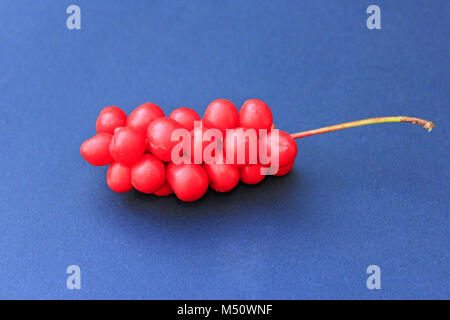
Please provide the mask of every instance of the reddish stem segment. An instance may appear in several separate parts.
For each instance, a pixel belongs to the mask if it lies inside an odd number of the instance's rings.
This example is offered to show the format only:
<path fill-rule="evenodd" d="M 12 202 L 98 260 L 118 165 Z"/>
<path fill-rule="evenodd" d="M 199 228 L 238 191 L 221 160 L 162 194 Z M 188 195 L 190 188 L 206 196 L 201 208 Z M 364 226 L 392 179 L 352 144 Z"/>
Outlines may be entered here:
<path fill-rule="evenodd" d="M 403 122 L 408 122 L 414 124 L 420 125 L 429 131 L 435 126 L 431 121 L 424 120 L 419 118 L 400 116 L 396 117 L 386 117 L 372 118 L 350 122 L 340 124 L 321 128 L 302 132 L 291 134 L 294 139 L 330 132 L 348 128 L 367 125 L 372 124 L 380 123 Z"/>

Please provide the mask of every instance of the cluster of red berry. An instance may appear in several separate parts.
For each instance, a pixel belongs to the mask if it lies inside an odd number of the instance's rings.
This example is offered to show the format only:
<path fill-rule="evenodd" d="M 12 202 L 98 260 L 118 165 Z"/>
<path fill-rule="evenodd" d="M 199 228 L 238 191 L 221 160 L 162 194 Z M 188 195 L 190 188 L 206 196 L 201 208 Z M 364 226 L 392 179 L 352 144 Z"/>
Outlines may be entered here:
<path fill-rule="evenodd" d="M 252 99 L 245 102 L 239 112 L 232 102 L 219 98 L 209 104 L 202 119 L 194 110 L 187 108 L 177 108 L 167 117 L 158 105 L 151 103 L 142 104 L 128 116 L 120 108 L 112 106 L 104 108 L 100 113 L 96 122 L 96 135 L 82 143 L 80 150 L 81 154 L 88 163 L 98 166 L 110 164 L 107 174 L 107 184 L 112 190 L 120 193 L 130 191 L 133 187 L 141 192 L 161 196 L 166 196 L 174 192 L 178 198 L 184 201 L 194 201 L 202 197 L 210 185 L 215 191 L 226 192 L 231 190 L 241 181 L 247 184 L 257 184 L 265 178 L 264 170 L 260 170 L 271 163 L 263 164 L 257 159 L 256 163 L 248 161 L 248 139 L 234 139 L 243 132 L 240 128 L 259 130 L 264 128 L 268 132 L 262 143 L 270 156 L 273 121 L 272 113 L 267 104 L 260 100 Z M 203 151 L 211 141 L 206 141 L 202 138 L 194 140 L 194 121 L 201 121 L 203 128 L 219 129 L 223 134 L 225 140 L 232 139 L 232 146 L 238 150 L 241 142 L 245 144 L 245 163 L 206 163 L 202 157 L 199 162 L 174 164 L 171 160 L 172 150 L 178 142 L 172 140 L 172 133 L 177 129 L 183 128 L 191 132 L 193 148 L 197 146 Z M 292 136 L 276 129 L 279 149 L 277 147 L 278 159 L 277 176 L 285 175 L 292 169 L 297 153 L 297 146 Z M 193 159 L 193 152 L 189 156 Z"/>

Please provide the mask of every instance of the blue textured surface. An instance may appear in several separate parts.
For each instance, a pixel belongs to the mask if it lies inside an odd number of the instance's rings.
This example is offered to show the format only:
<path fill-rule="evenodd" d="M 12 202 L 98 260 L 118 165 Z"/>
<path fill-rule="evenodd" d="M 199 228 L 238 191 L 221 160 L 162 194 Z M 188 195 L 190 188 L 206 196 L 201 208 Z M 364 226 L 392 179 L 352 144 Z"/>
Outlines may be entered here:
<path fill-rule="evenodd" d="M 377 1 L 382 13 L 382 30 L 369 31 L 366 27 L 366 9 L 373 1 L 163 1 L 38 1 L 11 1 L 0 2 L 0 180 L 0 298 L 118 298 L 183 299 L 256 298 L 260 299 L 345 298 L 383 299 L 404 298 L 449 298 L 449 82 L 449 1 Z M 133 192 L 123 195 L 112 193 L 105 184 L 106 168 L 89 166 L 79 155 L 80 143 L 95 133 L 95 120 L 102 106 L 117 105 L 128 113 L 147 100 L 159 104 L 167 113 L 175 107 L 188 106 L 202 114 L 208 102 L 223 97 L 240 105 L 248 98 L 264 99 L 273 110 L 276 125 L 289 133 L 373 116 L 396 115 L 420 116 L 435 121 L 437 128 L 428 134 L 422 128 L 405 124 L 369 126 L 299 140 L 299 155 L 293 172 L 284 178 L 271 178 L 256 187 L 242 185 L 227 195 L 209 191 L 203 200 L 186 205 L 173 197 L 158 198 Z M 67 290 L 65 268 L 73 263 L 82 267 L 82 290 Z M 66 29 L 66 7 L 75 2 L 82 10 L 82 30 Z M 382 290 L 366 289 L 366 268 L 373 263 L 382 267 Z"/>

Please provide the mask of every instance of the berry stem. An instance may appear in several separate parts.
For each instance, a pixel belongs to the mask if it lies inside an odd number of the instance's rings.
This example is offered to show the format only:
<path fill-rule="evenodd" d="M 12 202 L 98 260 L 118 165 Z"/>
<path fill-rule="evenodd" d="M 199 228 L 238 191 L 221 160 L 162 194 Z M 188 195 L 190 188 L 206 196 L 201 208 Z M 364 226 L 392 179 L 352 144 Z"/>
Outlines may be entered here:
<path fill-rule="evenodd" d="M 408 122 L 414 124 L 420 125 L 429 131 L 435 126 L 431 121 L 425 120 L 419 118 L 400 116 L 396 117 L 384 117 L 372 118 L 350 122 L 340 124 L 321 128 L 292 134 L 291 135 L 294 139 L 330 132 L 353 127 L 362 126 L 372 124 L 382 123 L 401 122 Z"/>

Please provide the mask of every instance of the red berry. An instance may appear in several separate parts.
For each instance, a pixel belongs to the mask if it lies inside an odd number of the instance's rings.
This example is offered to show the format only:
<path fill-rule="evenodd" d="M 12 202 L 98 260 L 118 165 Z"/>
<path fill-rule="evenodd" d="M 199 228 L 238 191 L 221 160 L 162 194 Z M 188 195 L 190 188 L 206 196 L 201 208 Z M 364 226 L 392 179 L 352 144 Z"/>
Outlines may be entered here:
<path fill-rule="evenodd" d="M 112 135 L 107 133 L 100 133 L 82 143 L 80 148 L 80 152 L 84 159 L 89 163 L 96 166 L 101 166 L 106 165 L 113 161 L 109 150 L 109 146 L 112 139 Z"/>
<path fill-rule="evenodd" d="M 165 116 L 163 110 L 157 105 L 153 103 L 144 103 L 135 109 L 129 116 L 127 120 L 127 126 L 134 128 L 144 135 L 146 134 L 148 126 L 154 119 L 159 118 Z"/>
<path fill-rule="evenodd" d="M 250 184 L 252 185 L 261 182 L 266 176 L 267 175 L 261 173 L 261 168 L 263 168 L 263 166 L 259 164 L 253 164 L 251 165 L 247 165 L 240 168 L 240 178 L 243 183 Z"/>
<path fill-rule="evenodd" d="M 97 133 L 105 133 L 114 134 L 114 130 L 119 127 L 126 126 L 127 121 L 127 117 L 124 111 L 117 107 L 113 106 L 103 108 L 96 121 L 96 129 Z"/>
<path fill-rule="evenodd" d="M 169 184 L 168 185 L 167 178 L 167 173 L 166 175 L 167 170 L 167 166 L 165 166 L 165 173 L 166 179 L 164 183 L 161 188 L 154 192 L 155 195 L 160 196 L 167 196 L 173 193 L 173 191 Z"/>
<path fill-rule="evenodd" d="M 109 167 L 107 173 L 107 183 L 110 188 L 114 191 L 120 193 L 128 192 L 132 189 L 131 178 L 131 167 L 125 164 L 117 162 L 113 162 Z"/>
<path fill-rule="evenodd" d="M 181 124 L 184 128 L 188 130 L 192 130 L 194 127 L 194 121 L 200 121 L 201 119 L 197 112 L 189 108 L 178 108 L 174 110 L 173 110 L 169 117 L 170 118 L 176 121 Z"/>
<path fill-rule="evenodd" d="M 128 164 L 132 164 L 135 162 L 143 155 L 146 148 L 146 143 L 145 136 L 141 135 L 138 131 L 132 128 L 128 127 L 122 127 L 116 129 L 111 141 L 109 148 L 111 154 L 114 160 L 119 162 L 123 162 Z"/>
<path fill-rule="evenodd" d="M 161 188 L 154 193 L 155 195 L 160 196 L 167 196 L 173 193 L 173 191 L 169 184 L 166 181 Z"/>
<path fill-rule="evenodd" d="M 217 99 L 210 103 L 207 108 L 204 115 L 203 120 L 204 125 L 208 128 L 216 128 L 220 130 L 225 133 L 226 129 L 231 129 L 237 127 L 239 120 L 239 116 L 238 111 L 234 104 L 228 100 L 222 99 Z"/>
<path fill-rule="evenodd" d="M 227 131 L 225 138 L 224 151 L 227 159 L 227 163 L 233 163 L 239 167 L 248 164 L 256 164 L 258 161 L 258 147 L 259 143 L 258 136 L 256 130 L 250 129 L 238 128 Z"/>
<path fill-rule="evenodd" d="M 206 192 L 208 188 L 208 177 L 203 167 L 198 164 L 182 164 L 176 165 L 173 163 L 169 163 L 167 167 L 167 181 L 178 198 L 183 201 L 195 201 L 202 197 Z"/>
<path fill-rule="evenodd" d="M 237 166 L 228 164 L 219 164 L 213 163 L 215 164 L 205 164 L 204 167 L 207 173 L 209 179 L 209 183 L 211 187 L 215 190 L 219 192 L 227 192 L 233 189 L 239 182 L 239 170 Z"/>
<path fill-rule="evenodd" d="M 173 147 L 179 143 L 179 141 L 172 141 L 171 136 L 174 130 L 182 128 L 180 124 L 174 120 L 169 118 L 158 118 L 153 121 L 149 126 L 147 132 L 147 139 L 151 153 L 161 160 L 167 162 L 171 161 L 171 154 Z"/>
<path fill-rule="evenodd" d="M 239 112 L 239 126 L 246 128 L 252 128 L 257 130 L 262 129 L 270 130 L 272 126 L 273 118 L 272 113 L 270 109 L 265 102 L 255 99 L 250 99 L 245 102 L 241 108 Z"/>
<path fill-rule="evenodd" d="M 297 145 L 294 139 L 288 133 L 278 130 L 278 141 L 279 151 L 278 149 L 279 168 L 287 165 L 294 161 L 297 154 Z M 260 159 L 262 162 L 261 155 L 267 155 L 269 161 L 272 156 L 271 147 L 271 142 L 272 136 L 277 131 L 272 130 L 266 136 L 261 138 L 260 151 L 259 149 Z M 269 164 L 261 163 L 266 166 L 270 165 L 270 161 Z"/>
<path fill-rule="evenodd" d="M 287 165 L 283 166 L 284 167 L 279 167 L 278 172 L 274 175 L 277 176 L 283 176 L 289 173 L 293 167 L 295 162 L 296 161 L 293 161 Z"/>
<path fill-rule="evenodd" d="M 150 154 L 145 154 L 131 167 L 131 182 L 134 188 L 141 192 L 146 193 L 153 193 L 159 190 L 163 185 L 165 181 L 165 167 L 163 163 L 157 158 Z"/>

